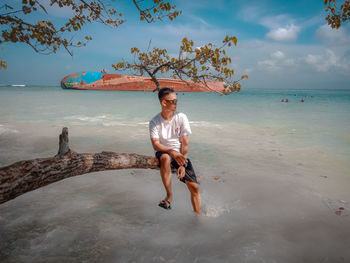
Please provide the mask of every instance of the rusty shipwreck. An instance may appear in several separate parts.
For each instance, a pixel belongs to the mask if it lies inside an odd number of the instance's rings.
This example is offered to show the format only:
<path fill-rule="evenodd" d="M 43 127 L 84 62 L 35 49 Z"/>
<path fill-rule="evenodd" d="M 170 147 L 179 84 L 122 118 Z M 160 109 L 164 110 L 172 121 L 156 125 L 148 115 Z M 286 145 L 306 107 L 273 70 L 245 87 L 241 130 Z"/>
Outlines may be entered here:
<path fill-rule="evenodd" d="M 96 72 L 84 72 L 80 73 L 76 73 L 68 75 L 61 80 L 61 87 L 64 89 L 91 90 L 100 90 L 123 91 L 154 91 L 156 87 L 155 83 L 149 77 L 115 74 L 111 74 Z M 222 93 L 224 86 L 224 82 L 212 82 L 214 81 L 207 82 L 207 86 L 188 80 L 184 81 L 175 79 L 159 78 L 158 80 L 161 87 L 168 87 L 172 88 L 176 91 L 183 92 L 217 92 Z"/>

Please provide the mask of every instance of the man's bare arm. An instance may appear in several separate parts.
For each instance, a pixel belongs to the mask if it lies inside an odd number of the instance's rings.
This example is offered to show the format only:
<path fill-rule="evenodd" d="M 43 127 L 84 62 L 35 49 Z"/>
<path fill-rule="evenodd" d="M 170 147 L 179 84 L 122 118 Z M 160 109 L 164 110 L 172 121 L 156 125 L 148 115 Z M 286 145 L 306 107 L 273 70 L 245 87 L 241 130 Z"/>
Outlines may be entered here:
<path fill-rule="evenodd" d="M 184 166 L 187 161 L 186 157 L 182 154 L 165 146 L 160 143 L 158 138 L 151 138 L 152 145 L 154 149 L 154 150 L 163 152 L 167 153 L 173 157 L 177 162 L 180 166 Z"/>
<path fill-rule="evenodd" d="M 187 135 L 185 135 L 181 137 L 181 152 L 185 157 L 186 158 L 187 158 L 188 148 L 189 136 Z"/>

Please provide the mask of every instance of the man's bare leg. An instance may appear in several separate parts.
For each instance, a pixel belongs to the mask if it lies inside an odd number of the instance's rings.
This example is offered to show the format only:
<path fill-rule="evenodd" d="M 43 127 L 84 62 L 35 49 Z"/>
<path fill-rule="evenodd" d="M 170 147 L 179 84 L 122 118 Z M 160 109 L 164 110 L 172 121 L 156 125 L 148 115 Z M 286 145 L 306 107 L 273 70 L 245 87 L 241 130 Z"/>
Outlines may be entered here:
<path fill-rule="evenodd" d="M 171 167 L 171 157 L 167 154 L 164 153 L 160 158 L 160 173 L 162 180 L 164 186 L 166 191 L 166 197 L 164 200 L 168 201 L 170 205 L 170 202 L 171 204 L 173 198 L 172 189 Z"/>
<path fill-rule="evenodd" d="M 201 206 L 201 198 L 199 190 L 199 186 L 198 184 L 194 182 L 190 182 L 186 180 L 186 184 L 191 194 L 191 201 L 193 208 L 194 212 L 198 214 L 202 213 L 201 212 L 202 207 Z"/>

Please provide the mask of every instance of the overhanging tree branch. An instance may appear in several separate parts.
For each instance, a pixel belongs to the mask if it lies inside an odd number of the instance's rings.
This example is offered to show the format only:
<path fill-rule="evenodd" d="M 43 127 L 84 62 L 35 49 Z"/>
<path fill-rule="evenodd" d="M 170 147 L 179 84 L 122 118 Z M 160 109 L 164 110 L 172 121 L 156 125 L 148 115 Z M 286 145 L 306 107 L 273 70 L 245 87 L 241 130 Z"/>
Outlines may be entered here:
<path fill-rule="evenodd" d="M 122 18 L 124 15 L 113 8 L 109 8 L 107 4 L 108 0 L 52 0 L 48 1 L 50 6 L 54 6 L 70 8 L 73 12 L 73 16 L 66 20 L 63 25 L 59 25 L 50 21 L 40 21 L 36 23 L 29 22 L 25 15 L 41 11 L 48 13 L 43 4 L 44 0 L 22 0 L 20 4 L 21 8 L 16 10 L 11 6 L 7 4 L 0 7 L 0 9 L 10 10 L 0 14 L 0 24 L 2 28 L 0 36 L 0 44 L 5 42 L 24 43 L 30 46 L 36 53 L 47 54 L 55 53 L 60 47 L 64 47 L 67 52 L 72 55 L 72 48 L 84 46 L 93 38 L 85 35 L 84 40 L 68 40 L 68 35 L 75 31 L 80 31 L 86 23 L 98 22 L 110 27 L 117 28 L 127 20 Z M 147 22 L 152 22 L 167 17 L 172 20 L 178 16 L 182 12 L 177 10 L 175 5 L 172 6 L 167 0 L 152 0 L 153 3 L 151 9 L 148 5 L 140 7 L 140 3 L 134 1 L 134 5 L 139 11 L 141 20 L 146 19 Z M 5 68 L 1 63 L 0 68 Z"/>
<path fill-rule="evenodd" d="M 159 0 L 153 0 L 153 6 L 149 7 L 141 7 L 140 4 L 143 1 L 139 1 L 133 0 L 133 2 L 135 6 L 138 10 L 140 15 L 140 19 L 141 21 L 145 20 L 149 23 L 151 23 L 155 21 L 156 20 L 161 20 L 165 17 L 167 17 L 171 20 L 175 19 L 182 12 L 175 9 L 176 7 L 175 5 L 171 6 L 170 2 L 166 2 Z"/>
<path fill-rule="evenodd" d="M 240 91 L 241 87 L 240 81 L 248 76 L 244 75 L 238 80 L 233 80 L 234 71 L 227 66 L 231 62 L 231 58 L 226 54 L 225 47 L 229 47 L 236 45 L 237 41 L 236 37 L 232 37 L 226 36 L 222 43 L 222 45 L 218 47 L 211 43 L 200 47 L 194 48 L 194 42 L 186 38 L 183 38 L 178 57 L 170 57 L 165 49 L 154 48 L 150 51 L 142 52 L 136 47 L 131 48 L 131 52 L 134 56 L 134 63 L 124 62 L 126 61 L 111 65 L 117 70 L 128 70 L 136 74 L 142 75 L 146 72 L 156 85 L 156 90 L 160 90 L 160 85 L 157 79 L 157 74 L 168 73 L 174 78 L 178 78 L 188 85 L 202 85 L 209 91 L 213 91 L 222 94 L 228 94 L 236 91 Z M 209 84 L 212 82 L 220 82 L 224 84 L 222 89 L 218 90 L 217 86 L 213 87 Z"/>
<path fill-rule="evenodd" d="M 325 11 L 328 12 L 328 17 L 327 15 L 326 19 L 328 23 L 332 28 L 336 29 L 340 28 L 342 24 L 349 20 L 350 20 L 350 0 L 343 0 L 339 1 L 335 0 L 324 0 L 325 5 L 327 6 Z"/>

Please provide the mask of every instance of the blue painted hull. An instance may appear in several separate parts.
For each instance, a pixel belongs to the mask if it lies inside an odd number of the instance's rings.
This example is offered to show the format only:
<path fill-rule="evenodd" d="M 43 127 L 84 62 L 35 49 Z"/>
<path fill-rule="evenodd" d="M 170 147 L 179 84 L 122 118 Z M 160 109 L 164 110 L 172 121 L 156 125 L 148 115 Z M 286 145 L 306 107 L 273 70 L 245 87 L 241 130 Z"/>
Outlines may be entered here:
<path fill-rule="evenodd" d="M 61 80 L 61 87 L 64 89 L 76 89 L 72 87 L 74 86 L 83 85 L 92 83 L 98 80 L 100 80 L 105 73 L 95 72 L 83 72 L 81 73 L 77 73 L 71 74 L 67 76 Z"/>

